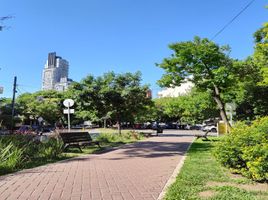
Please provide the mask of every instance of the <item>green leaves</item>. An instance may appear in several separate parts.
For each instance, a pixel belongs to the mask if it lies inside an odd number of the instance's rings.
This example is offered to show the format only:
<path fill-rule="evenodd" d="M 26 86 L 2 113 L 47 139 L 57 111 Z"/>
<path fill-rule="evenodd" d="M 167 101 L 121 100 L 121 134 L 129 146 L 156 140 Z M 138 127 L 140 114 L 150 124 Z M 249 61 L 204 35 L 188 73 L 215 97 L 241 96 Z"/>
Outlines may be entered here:
<path fill-rule="evenodd" d="M 229 57 L 230 48 L 227 46 L 220 46 L 211 41 L 206 38 L 202 39 L 196 36 L 193 41 L 189 41 L 171 44 L 169 48 L 175 52 L 171 56 L 171 57 L 163 59 L 162 63 L 157 65 L 166 71 L 162 78 L 159 82 L 161 86 L 167 86 L 167 87 L 179 85 L 187 79 L 194 83 L 197 89 L 201 91 L 210 91 L 214 99 L 217 103 L 219 108 L 222 119 L 228 124 L 227 116 L 223 108 L 224 103 L 221 96 L 222 92 L 227 89 L 233 85 L 235 80 L 232 75 L 234 73 L 232 60 Z"/>
<path fill-rule="evenodd" d="M 177 98 L 171 97 L 162 98 L 158 99 L 155 99 L 155 106 L 158 111 L 158 116 L 164 121 L 178 121 L 182 123 L 191 123 L 189 124 L 201 123 L 202 121 L 211 117 L 218 117 L 216 105 L 213 101 L 208 92 L 199 92 L 194 89 L 189 93 L 183 96 L 175 97 Z"/>
<path fill-rule="evenodd" d="M 17 109 L 20 115 L 24 116 L 24 120 L 28 120 L 31 118 L 36 118 L 40 116 L 45 120 L 51 124 L 53 124 L 63 115 L 62 112 L 62 108 L 63 94 L 59 92 L 51 90 L 52 91 L 39 91 L 32 94 L 28 93 L 25 93 L 21 95 L 17 98 L 17 105 L 18 103 Z"/>
<path fill-rule="evenodd" d="M 251 178 L 258 181 L 268 181 L 268 139 L 267 135 L 268 125 L 268 117 L 264 117 L 258 119 L 253 122 L 251 126 L 248 126 L 244 123 L 239 123 L 232 129 L 231 134 L 225 136 L 222 141 L 218 144 L 216 149 L 215 154 L 218 160 L 224 165 L 235 170 L 235 171 Z"/>
<path fill-rule="evenodd" d="M 226 83 L 229 83 L 233 80 L 229 78 L 229 74 L 232 73 L 232 62 L 228 55 L 230 48 L 227 46 L 223 46 L 221 47 L 206 38 L 202 39 L 196 36 L 193 41 L 182 42 L 169 45 L 170 49 L 174 51 L 170 58 L 165 58 L 161 64 L 158 64 L 159 67 L 165 69 L 166 73 L 159 82 L 161 86 L 165 86 L 178 85 L 186 79 L 192 76 L 191 80 L 199 89 L 203 89 L 205 90 L 209 88 L 213 89 L 213 85 L 216 84 L 220 88 L 226 87 Z"/>
<path fill-rule="evenodd" d="M 23 155 L 24 149 L 22 148 L 18 148 L 11 142 L 7 144 L 3 144 L 0 139 L 0 174 L 1 174 L 6 171 L 11 171 L 13 170 L 20 165 L 23 159 Z"/>
<path fill-rule="evenodd" d="M 263 80 L 258 84 L 263 85 L 268 85 L 268 23 L 264 23 L 263 27 L 256 31 L 254 35 L 255 39 L 255 51 L 253 56 L 254 60 L 258 66 L 260 66 L 262 72 L 263 78 Z"/>
<path fill-rule="evenodd" d="M 109 115 L 110 119 L 114 122 L 119 120 L 122 121 L 134 121 L 134 112 L 136 116 L 148 105 L 150 104 L 151 100 L 146 97 L 146 93 L 148 89 L 148 86 L 142 86 L 140 82 L 141 82 L 141 72 L 131 73 L 116 74 L 113 72 L 108 72 L 103 75 L 98 77 L 88 76 L 84 79 L 80 83 L 73 86 L 73 95 L 78 103 L 77 111 L 75 115 L 80 118 L 81 117 L 85 120 L 91 120 L 98 121 L 102 120 L 105 116 Z"/>

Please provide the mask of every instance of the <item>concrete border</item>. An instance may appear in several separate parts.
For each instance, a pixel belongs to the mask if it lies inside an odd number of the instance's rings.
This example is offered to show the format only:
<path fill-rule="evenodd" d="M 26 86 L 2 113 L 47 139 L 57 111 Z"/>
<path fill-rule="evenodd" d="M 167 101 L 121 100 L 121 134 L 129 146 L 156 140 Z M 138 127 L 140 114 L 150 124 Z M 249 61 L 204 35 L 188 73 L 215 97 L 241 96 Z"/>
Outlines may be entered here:
<path fill-rule="evenodd" d="M 187 156 L 188 155 L 186 155 L 191 146 L 195 140 L 195 137 L 194 137 L 191 143 L 188 147 L 186 151 L 185 152 L 185 153 L 180 160 L 178 164 L 170 177 L 164 187 L 162 191 L 157 199 L 158 200 L 163 200 L 169 188 L 176 180 L 177 175 L 179 174 L 184 163 Z"/>

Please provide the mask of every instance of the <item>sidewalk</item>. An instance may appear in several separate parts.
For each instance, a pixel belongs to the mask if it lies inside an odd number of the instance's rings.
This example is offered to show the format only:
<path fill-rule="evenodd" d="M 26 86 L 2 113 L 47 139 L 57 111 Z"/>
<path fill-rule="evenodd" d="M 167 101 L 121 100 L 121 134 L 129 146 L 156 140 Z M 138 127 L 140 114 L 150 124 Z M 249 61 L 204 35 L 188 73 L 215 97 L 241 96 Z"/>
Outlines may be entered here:
<path fill-rule="evenodd" d="M 13 174 L 0 177 L 0 199 L 41 200 L 49 199 L 60 200 L 65 200 L 69 199 L 74 200 L 97 200 L 101 199 L 106 200 L 130 200 L 157 199 L 162 190 L 190 144 L 193 140 L 193 136 L 181 136 L 173 134 L 166 136 L 164 134 L 160 137 L 152 137 L 145 141 L 129 145 L 126 145 L 119 149 L 104 154 L 96 155 L 91 155 L 80 157 L 19 172 Z"/>

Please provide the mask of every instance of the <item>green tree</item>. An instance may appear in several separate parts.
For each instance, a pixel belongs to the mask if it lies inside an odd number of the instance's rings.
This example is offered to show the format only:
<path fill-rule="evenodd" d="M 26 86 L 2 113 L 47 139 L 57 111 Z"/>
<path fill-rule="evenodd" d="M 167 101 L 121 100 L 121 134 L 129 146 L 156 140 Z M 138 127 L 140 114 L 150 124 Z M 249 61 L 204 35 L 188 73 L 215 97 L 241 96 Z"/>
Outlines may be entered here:
<path fill-rule="evenodd" d="M 39 117 L 41 117 L 46 121 L 51 124 L 53 124 L 58 120 L 63 117 L 62 111 L 63 109 L 62 103 L 63 99 L 63 94 L 59 92 L 51 90 L 52 91 L 39 91 L 32 94 L 28 93 L 23 94 L 18 97 L 16 101 L 17 101 L 17 109 L 19 113 L 23 118 L 25 122 L 29 122 L 31 118 L 35 120 Z"/>
<path fill-rule="evenodd" d="M 257 117 L 264 116 L 268 114 L 267 99 L 268 86 L 262 83 L 263 79 L 261 66 L 257 64 L 253 58 L 250 57 L 245 60 L 241 61 L 233 61 L 233 65 L 235 73 L 235 83 L 232 88 L 224 93 L 224 100 L 227 102 L 234 102 L 237 104 L 237 108 L 236 112 L 237 112 L 236 118 L 240 120 L 253 119 Z"/>
<path fill-rule="evenodd" d="M 70 89 L 70 95 L 74 94 L 73 95 L 78 105 L 77 106 L 78 111 L 76 115 L 77 116 L 86 120 L 91 120 L 100 121 L 105 117 L 109 116 L 112 120 L 117 122 L 118 126 L 119 133 L 121 133 L 121 122 L 130 122 L 135 120 L 135 116 L 139 114 L 151 103 L 150 99 L 146 97 L 146 93 L 149 87 L 145 85 L 143 87 L 141 84 L 141 76 L 140 72 L 134 73 L 135 74 L 130 73 L 116 74 L 114 72 L 110 72 L 96 78 L 92 76 L 88 76 L 79 83 L 74 84 Z"/>
<path fill-rule="evenodd" d="M 102 117 L 106 115 L 104 102 L 103 101 L 100 94 L 101 94 L 101 89 L 103 84 L 102 82 L 91 75 L 89 75 L 83 79 L 80 83 L 76 82 L 71 85 L 68 90 L 65 94 L 65 98 L 69 98 L 74 99 L 75 103 L 75 111 L 74 115 L 75 121 L 82 123 L 84 121 L 90 120 L 91 121 L 95 122 L 99 122 L 101 118 Z"/>
<path fill-rule="evenodd" d="M 201 123 L 205 120 L 211 118 L 215 118 L 219 117 L 218 111 L 217 110 L 217 106 L 215 102 L 212 98 L 209 92 L 202 92 L 198 91 L 194 88 L 190 93 L 186 95 L 181 97 L 183 100 L 184 111 L 181 119 L 184 123 L 188 123 L 192 124 Z"/>
<path fill-rule="evenodd" d="M 0 101 L 0 128 L 5 127 L 3 128 L 8 128 L 8 129 L 12 128 L 12 115 L 11 117 L 12 109 L 12 105 L 11 101 L 13 101 L 9 98 L 1 98 Z M 18 117 L 16 117 L 14 118 L 15 122 L 19 122 L 20 121 Z"/>
<path fill-rule="evenodd" d="M 217 110 L 215 103 L 208 92 L 200 92 L 195 89 L 193 89 L 190 93 L 182 96 L 176 97 L 171 97 L 156 99 L 154 104 L 158 105 L 155 107 L 159 109 L 159 116 L 166 121 L 177 121 L 182 124 L 187 123 L 191 124 L 200 123 L 206 119 L 218 117 Z"/>
<path fill-rule="evenodd" d="M 195 84 L 196 88 L 202 91 L 209 91 L 211 95 L 217 104 L 220 111 L 220 115 L 223 120 L 230 125 L 227 119 L 226 113 L 224 107 L 224 102 L 222 98 L 222 94 L 231 87 L 234 82 L 233 64 L 232 59 L 228 55 L 231 49 L 227 46 L 220 46 L 211 41 L 207 39 L 202 39 L 196 36 L 193 41 L 182 42 L 169 45 L 170 49 L 174 51 L 170 58 L 165 58 L 162 63 L 157 65 L 166 71 L 162 78 L 159 82 L 161 86 L 173 86 L 180 85 L 186 79 L 190 80 Z"/>
<path fill-rule="evenodd" d="M 266 23 L 254 33 L 255 43 L 255 50 L 252 58 L 249 58 L 244 61 L 235 62 L 235 68 L 238 69 L 236 74 L 240 77 L 243 77 L 243 79 L 238 80 L 233 91 L 235 92 L 233 98 L 235 97 L 236 101 L 238 105 L 237 111 L 237 115 L 238 119 L 256 119 L 254 118 L 268 115 L 267 92 L 268 94 L 268 23 Z"/>
<path fill-rule="evenodd" d="M 156 99 L 154 100 L 156 109 L 157 109 L 157 113 L 158 119 L 156 120 L 167 122 L 181 122 L 181 119 L 183 115 L 184 109 L 184 102 L 182 98 L 183 97 L 164 97 L 166 98 L 162 98 Z"/>
<path fill-rule="evenodd" d="M 268 23 L 265 23 L 262 28 L 261 28 L 255 32 L 254 36 L 255 40 L 255 46 L 254 57 L 256 64 L 260 66 L 263 74 L 263 79 L 261 83 L 259 84 L 264 85 L 268 85 Z"/>

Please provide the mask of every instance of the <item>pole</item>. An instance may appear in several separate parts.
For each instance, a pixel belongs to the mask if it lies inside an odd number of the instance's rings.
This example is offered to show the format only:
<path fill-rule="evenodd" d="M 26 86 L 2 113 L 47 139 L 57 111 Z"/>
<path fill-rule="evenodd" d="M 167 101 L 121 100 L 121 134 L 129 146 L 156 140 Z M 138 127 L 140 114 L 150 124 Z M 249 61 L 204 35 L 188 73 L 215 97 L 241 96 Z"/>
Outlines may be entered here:
<path fill-rule="evenodd" d="M 106 117 L 104 120 L 104 128 L 106 128 Z"/>
<path fill-rule="evenodd" d="M 233 109 L 230 114 L 230 123 L 232 127 L 233 125 L 233 118 L 232 120 L 233 116 L 231 115 L 233 115 L 232 111 L 233 113 Z"/>
<path fill-rule="evenodd" d="M 13 91 L 12 106 L 12 130 L 13 132 L 14 125 L 14 121 L 15 107 L 15 95 L 17 91 L 16 92 L 17 82 L 17 77 L 15 76 L 14 78 Z"/>
<path fill-rule="evenodd" d="M 68 130 L 70 133 L 70 103 L 68 101 Z"/>

